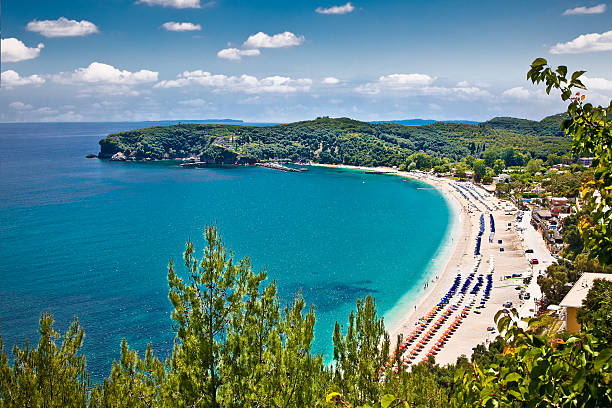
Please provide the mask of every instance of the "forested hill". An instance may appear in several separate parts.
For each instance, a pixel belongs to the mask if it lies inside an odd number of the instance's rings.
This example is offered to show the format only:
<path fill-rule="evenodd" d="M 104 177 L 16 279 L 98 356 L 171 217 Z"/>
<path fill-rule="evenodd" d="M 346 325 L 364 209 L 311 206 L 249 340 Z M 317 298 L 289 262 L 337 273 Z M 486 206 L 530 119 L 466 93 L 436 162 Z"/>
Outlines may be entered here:
<path fill-rule="evenodd" d="M 562 155 L 569 151 L 571 141 L 559 131 L 561 115 L 554 115 L 539 122 L 512 118 L 497 118 L 477 125 L 441 122 L 422 126 L 407 126 L 391 123 L 372 124 L 345 118 L 319 118 L 315 120 L 263 127 L 258 127 L 218 124 L 180 124 L 164 127 L 153 127 L 112 134 L 100 141 L 101 150 L 98 157 L 109 158 L 118 153 L 128 158 L 141 159 L 167 159 L 197 157 L 202 161 L 215 164 L 250 163 L 266 160 L 312 161 L 324 163 L 336 163 L 371 166 L 382 165 L 394 166 L 404 163 L 409 155 L 418 152 L 424 152 L 431 156 L 446 157 L 456 160 L 471 154 L 477 157 L 490 148 L 499 152 L 511 147 L 525 156 L 544 159 L 551 153 Z"/>

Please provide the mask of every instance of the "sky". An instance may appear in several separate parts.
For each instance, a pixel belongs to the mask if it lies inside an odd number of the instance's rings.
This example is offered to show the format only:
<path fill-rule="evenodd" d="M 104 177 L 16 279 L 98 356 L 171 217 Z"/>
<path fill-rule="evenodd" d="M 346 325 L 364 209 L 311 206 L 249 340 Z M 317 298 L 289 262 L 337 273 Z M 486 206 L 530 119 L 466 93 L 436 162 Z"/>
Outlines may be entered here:
<path fill-rule="evenodd" d="M 567 65 L 570 71 L 583 69 L 588 101 L 607 105 L 612 97 L 612 2 L 559 0 L 471 1 L 356 0 L 349 2 L 334 0 L 235 0 L 5 0 L 2 4 L 2 81 L 0 91 L 0 122 L 192 120 L 231 118 L 254 122 L 286 122 L 312 119 L 318 116 L 347 117 L 365 121 L 409 119 L 464 120 L 484 121 L 497 116 L 512 116 L 536 120 L 566 110 L 558 95 L 546 95 L 542 86 L 534 86 L 525 79 L 529 65 L 536 57 L 544 57 L 553 65 Z"/>

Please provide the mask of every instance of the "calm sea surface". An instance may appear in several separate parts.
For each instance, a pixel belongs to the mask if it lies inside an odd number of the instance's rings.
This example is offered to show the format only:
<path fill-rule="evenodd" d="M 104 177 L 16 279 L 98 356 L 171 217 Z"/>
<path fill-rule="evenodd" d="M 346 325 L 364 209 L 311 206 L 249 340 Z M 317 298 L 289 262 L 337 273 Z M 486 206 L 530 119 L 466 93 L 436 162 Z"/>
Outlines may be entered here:
<path fill-rule="evenodd" d="M 416 189 L 421 185 L 395 177 L 336 169 L 314 168 L 302 173 L 285 173 L 261 168 L 185 169 L 162 163 L 116 163 L 84 158 L 87 153 L 98 153 L 98 140 L 111 132 L 151 126 L 151 123 L 65 123 L 57 124 L 0 124 L 0 330 L 7 350 L 27 339 L 38 342 L 37 328 L 41 311 L 51 311 L 56 317 L 56 329 L 63 332 L 76 314 L 86 331 L 83 351 L 94 379 L 108 375 L 113 359 L 118 358 L 120 341 L 125 336 L 132 347 L 144 350 L 148 341 L 163 358 L 171 349 L 174 336 L 167 293 L 167 265 L 170 258 L 180 262 L 185 241 L 191 236 L 202 249 L 204 225 L 217 224 L 224 241 L 241 257 L 248 254 L 257 269 L 267 268 L 269 278 L 277 281 L 283 302 L 300 290 L 309 304 L 314 304 L 317 316 L 315 350 L 330 355 L 334 321 L 346 322 L 357 298 L 374 295 L 381 313 L 386 313 L 407 293 L 420 291 L 426 270 L 445 237 L 450 214 L 444 199 L 437 191 Z"/>

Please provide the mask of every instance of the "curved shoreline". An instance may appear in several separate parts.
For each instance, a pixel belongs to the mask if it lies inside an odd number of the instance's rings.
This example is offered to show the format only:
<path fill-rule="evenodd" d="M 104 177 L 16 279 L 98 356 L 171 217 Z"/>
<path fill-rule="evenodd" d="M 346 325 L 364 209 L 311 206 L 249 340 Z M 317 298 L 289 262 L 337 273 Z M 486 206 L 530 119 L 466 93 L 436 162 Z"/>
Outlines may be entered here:
<path fill-rule="evenodd" d="M 446 202 L 449 210 L 449 223 L 445 235 L 428 267 L 427 267 L 419 284 L 400 298 L 394 307 L 385 314 L 385 319 L 387 323 L 392 342 L 396 340 L 397 334 L 404 332 L 408 329 L 406 323 L 416 321 L 416 311 L 433 295 L 446 279 L 453 255 L 458 251 L 461 240 L 471 228 L 470 220 L 463 215 L 463 206 L 442 183 L 431 180 L 424 180 L 413 174 L 403 174 L 406 172 L 398 172 L 398 176 L 411 178 L 435 187 L 440 193 Z M 426 282 L 430 283 L 425 290 L 420 286 Z"/>
<path fill-rule="evenodd" d="M 454 363 L 460 355 L 471 355 L 472 348 L 478 344 L 492 340 L 497 332 L 489 330 L 494 325 L 494 315 L 508 300 L 522 305 L 514 286 L 522 285 L 522 279 L 514 279 L 506 280 L 506 276 L 515 273 L 523 273 L 529 268 L 519 234 L 516 230 L 514 213 L 516 209 L 513 204 L 484 194 L 481 202 L 462 196 L 451 184 L 451 180 L 432 176 L 422 173 L 401 172 L 395 169 L 380 167 L 373 168 L 353 166 L 312 164 L 317 166 L 352 169 L 389 174 L 420 181 L 438 189 L 448 203 L 454 218 L 435 256 L 436 264 L 432 264 L 427 268 L 419 285 L 411 289 L 401 297 L 393 308 L 385 313 L 393 351 L 398 334 L 402 334 L 405 338 L 431 309 L 435 307 L 451 286 L 458 273 L 462 273 L 462 282 L 473 269 L 476 258 L 473 254 L 473 245 L 478 235 L 480 214 L 489 213 L 494 216 L 497 226 L 492 242 L 483 239 L 481 250 L 482 257 L 476 275 L 485 273 L 489 267 L 495 266 L 493 273 L 493 289 L 484 309 L 469 311 L 456 331 L 436 356 L 436 362 L 442 364 Z M 426 280 L 431 283 L 424 292 L 421 286 Z M 419 352 L 417 363 L 427 353 Z M 499 251 L 501 246 L 506 247 L 504 252 Z"/>
<path fill-rule="evenodd" d="M 433 262 L 430 262 L 419 282 L 399 299 L 391 309 L 384 314 L 385 321 L 393 345 L 398 334 L 408 329 L 408 323 L 416 320 L 417 313 L 422 306 L 437 290 L 447 279 L 451 260 L 458 250 L 458 244 L 463 241 L 459 237 L 465 237 L 471 228 L 470 219 L 464 216 L 465 205 L 457 195 L 453 194 L 454 190 L 444 181 L 413 173 L 400 171 L 386 167 L 372 167 L 311 163 L 310 166 L 348 169 L 380 173 L 407 178 L 430 186 L 439 191 L 446 202 L 450 212 L 449 223 L 445 236 L 434 254 Z M 431 284 L 425 289 L 420 286 L 426 283 Z M 469 224 L 467 229 L 465 223 Z"/>

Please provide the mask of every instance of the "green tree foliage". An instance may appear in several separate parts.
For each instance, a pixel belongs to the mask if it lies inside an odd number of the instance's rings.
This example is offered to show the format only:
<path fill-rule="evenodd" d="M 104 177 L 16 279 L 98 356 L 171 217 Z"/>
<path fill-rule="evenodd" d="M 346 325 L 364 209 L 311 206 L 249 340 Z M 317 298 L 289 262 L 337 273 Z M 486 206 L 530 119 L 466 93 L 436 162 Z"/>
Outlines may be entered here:
<path fill-rule="evenodd" d="M 506 118 L 503 122 L 494 120 L 478 125 L 471 125 L 456 123 L 437 123 L 421 126 L 407 126 L 391 123 L 366 123 L 344 118 L 319 118 L 315 120 L 274 126 L 256 127 L 229 125 L 213 125 L 179 124 L 166 127 L 153 127 L 112 134 L 100 141 L 100 157 L 107 158 L 118 152 L 137 159 L 170 159 L 194 157 L 211 164 L 244 164 L 268 160 L 309 160 L 322 163 L 372 166 L 386 165 L 391 166 L 409 165 L 412 161 L 407 162 L 408 156 L 421 152 L 431 158 L 446 158 L 458 160 L 470 153 L 491 160 L 493 152 L 512 146 L 517 150 L 517 157 L 537 157 L 544 159 L 551 153 L 566 154 L 569 150 L 570 144 L 565 136 L 544 126 L 539 122 L 534 122 L 532 128 L 539 131 L 525 134 L 520 126 L 511 125 L 519 119 Z M 416 168 L 427 169 L 442 163 L 426 163 L 416 163 Z M 561 119 L 552 119 L 556 124 Z"/>
<path fill-rule="evenodd" d="M 473 171 L 474 181 L 479 182 L 481 182 L 483 178 L 486 174 L 486 170 L 485 161 L 481 159 L 476 159 L 474 162 L 473 167 Z"/>
<path fill-rule="evenodd" d="M 549 166 L 553 166 L 562 163 L 562 158 L 558 155 L 554 153 L 552 153 L 547 156 L 546 164 Z"/>
<path fill-rule="evenodd" d="M 333 338 L 334 348 L 334 383 L 343 395 L 362 404 L 377 400 L 380 393 L 380 387 L 378 383 L 380 370 L 389 357 L 390 351 L 390 343 L 389 336 L 384 327 L 383 319 L 378 317 L 374 300 L 371 296 L 367 296 L 365 300 L 357 300 L 357 311 L 351 311 L 345 335 L 341 325 L 336 322 Z"/>
<path fill-rule="evenodd" d="M 322 357 L 311 354 L 311 345 L 314 334 L 314 311 L 303 314 L 305 303 L 299 295 L 281 314 L 275 284 L 261 288 L 266 273 L 253 273 L 249 258 L 234 263 L 233 255 L 227 251 L 214 227 L 208 227 L 206 231 L 207 246 L 201 260 L 196 258 L 193 242 L 187 243 L 184 259 L 189 278 L 186 282 L 176 274 L 171 262 L 168 275 L 171 301 L 174 307 L 172 317 L 178 324 L 177 337 L 168 375 L 169 394 L 175 398 L 180 398 L 186 406 L 218 407 L 256 405 L 285 407 L 314 405 L 317 395 L 316 381 L 320 380 L 323 369 Z"/>
<path fill-rule="evenodd" d="M 612 347 L 612 281 L 604 279 L 596 279 L 583 302 L 583 307 L 578 309 L 577 318 L 579 322 L 583 327 L 587 327 L 593 331 L 598 337 L 608 342 L 608 345 Z"/>
<path fill-rule="evenodd" d="M 543 275 L 538 276 L 537 281 L 543 293 L 546 304 L 558 304 L 566 295 L 574 284 L 582 274 L 587 272 L 594 273 L 612 273 L 612 266 L 606 266 L 602 265 L 595 259 L 589 259 L 587 255 L 583 253 L 576 257 L 573 262 L 561 260 L 548 266 Z"/>
<path fill-rule="evenodd" d="M 454 391 L 454 377 L 455 366 L 451 365 L 440 367 L 432 358 L 429 360 L 416 365 L 409 371 L 402 370 L 396 374 L 389 374 L 382 388 L 382 394 L 387 395 L 391 394 L 395 396 L 400 400 L 408 402 L 409 406 L 443 408 L 448 406 L 451 397 Z"/>
<path fill-rule="evenodd" d="M 585 95 L 574 94 L 575 89 L 587 89 L 579 79 L 586 71 L 576 71 L 570 77 L 566 66 L 560 66 L 553 70 L 545 59 L 539 58 L 534 60 L 526 77 L 536 84 L 543 83 L 547 86 L 545 91 L 549 94 L 552 88 L 559 90 L 563 101 L 570 101 L 566 116 L 561 125 L 561 130 L 573 138 L 572 154 L 588 157 L 594 157 L 592 165 L 595 170 L 594 178 L 582 185 L 581 198 L 584 204 L 585 212 L 580 221 L 580 229 L 583 235 L 591 256 L 598 258 L 601 263 L 612 263 L 612 257 L 612 99 L 607 107 L 603 106 L 595 106 L 590 103 L 584 103 Z"/>
<path fill-rule="evenodd" d="M 612 372 L 612 349 L 600 338 L 587 331 L 564 340 L 560 338 L 550 338 L 545 335 L 537 335 L 519 328 L 516 322 L 517 316 L 516 310 L 509 314 L 499 311 L 495 318 L 499 331 L 508 343 L 504 348 L 500 361 L 483 367 L 475 363 L 460 367 L 455 378 L 459 383 L 451 406 L 462 407 L 597 407 L 610 406 L 612 402 L 612 393 L 609 386 L 609 379 Z M 537 324 L 538 320 L 527 320 L 530 326 Z"/>
<path fill-rule="evenodd" d="M 39 329 L 40 339 L 37 347 L 33 348 L 26 342 L 22 349 L 15 345 L 13 349 L 13 365 L 9 365 L 7 356 L 0 341 L 0 407 L 87 407 L 90 388 L 85 366 L 85 357 L 80 354 L 84 333 L 76 317 L 67 331 L 63 336 L 53 329 L 53 318 L 49 313 L 41 314 Z"/>
<path fill-rule="evenodd" d="M 488 149 L 484 152 L 483 157 L 486 166 L 492 168 L 499 157 L 499 155 L 497 151 L 490 149 Z"/>
<path fill-rule="evenodd" d="M 504 160 L 500 159 L 496 159 L 493 165 L 493 169 L 496 174 L 498 175 L 502 173 L 506 166 Z"/>
<path fill-rule="evenodd" d="M 541 170 L 541 167 L 542 161 L 538 159 L 530 159 L 525 168 L 525 171 L 531 174 L 535 174 Z"/>
<path fill-rule="evenodd" d="M 558 263 L 554 263 L 547 267 L 544 275 L 537 276 L 537 282 L 541 289 L 547 303 L 548 304 L 558 304 L 570 290 L 572 285 L 580 276 L 579 272 L 574 268 L 572 264 L 566 261 L 562 261 Z"/>
<path fill-rule="evenodd" d="M 467 178 L 467 174 L 464 169 L 458 169 L 455 173 L 455 177 L 456 177 L 460 180 L 466 180 Z"/>
<path fill-rule="evenodd" d="M 593 173 L 592 171 L 578 172 L 572 172 L 568 171 L 563 173 L 554 173 L 550 175 L 548 180 L 542 181 L 542 187 L 546 189 L 552 196 L 557 197 L 575 198 L 579 196 L 582 184 L 592 179 Z"/>
<path fill-rule="evenodd" d="M 505 408 L 524 407 L 599 407 L 612 405 L 612 394 L 609 383 L 612 372 L 612 351 L 605 337 L 589 329 L 577 335 L 560 337 L 534 333 L 534 329 L 542 322 L 538 319 L 525 319 L 529 329 L 525 330 L 518 326 L 518 313 L 514 310 L 497 312 L 495 319 L 500 335 L 487 349 L 483 346 L 477 347 L 470 363 L 460 358 L 454 372 L 453 386 L 444 387 L 445 392 L 451 391 L 446 400 L 437 398 L 439 390 L 436 386 L 441 383 L 435 380 L 436 369 L 423 363 L 414 367 L 407 376 L 417 376 L 410 381 L 421 381 L 418 386 L 422 390 L 414 389 L 406 397 L 397 376 L 385 378 L 387 394 L 382 395 L 372 406 L 391 407 L 501 407 Z M 330 406 L 353 407 L 351 398 L 339 393 L 331 393 L 327 399 Z"/>
<path fill-rule="evenodd" d="M 210 226 L 206 231 L 207 244 L 201 259 L 196 258 L 194 244 L 189 240 L 184 255 L 186 281 L 179 277 L 171 261 L 168 276 L 170 289 L 169 296 L 174 308 L 172 315 L 177 332 L 173 352 L 163 364 L 148 346 L 143 359 L 136 350 L 130 350 L 125 339 L 121 342 L 121 358 L 114 363 L 109 376 L 98 386 L 90 388 L 85 368 L 85 358 L 78 353 L 85 333 L 76 320 L 63 337 L 52 329 L 53 318 L 46 314 L 41 317 L 39 348 L 13 349 L 14 361 L 11 366 L 0 342 L 0 407 L 110 407 L 316 407 L 332 381 L 331 373 L 324 367 L 322 357 L 311 352 L 315 318 L 313 307 L 306 312 L 304 299 L 298 294 L 283 310 L 280 305 L 275 283 L 263 286 L 265 273 L 254 273 L 247 257 L 237 262 L 221 241 L 216 228 Z M 376 312 L 372 301 L 362 312 Z"/>
<path fill-rule="evenodd" d="M 565 257 L 573 260 L 578 255 L 584 251 L 584 242 L 580 233 L 578 226 L 580 216 L 576 214 L 573 214 L 563 219 L 563 240 L 566 245 L 563 252 Z"/>
<path fill-rule="evenodd" d="M 127 342 L 124 338 L 121 344 L 121 357 L 119 362 L 115 361 L 110 374 L 108 378 L 104 379 L 102 389 L 97 389 L 92 398 L 92 402 L 102 407 L 149 407 L 162 406 L 171 399 L 168 393 L 166 367 L 154 356 L 150 344 L 147 348 L 144 359 L 141 359 L 137 351 L 129 349 Z"/>

